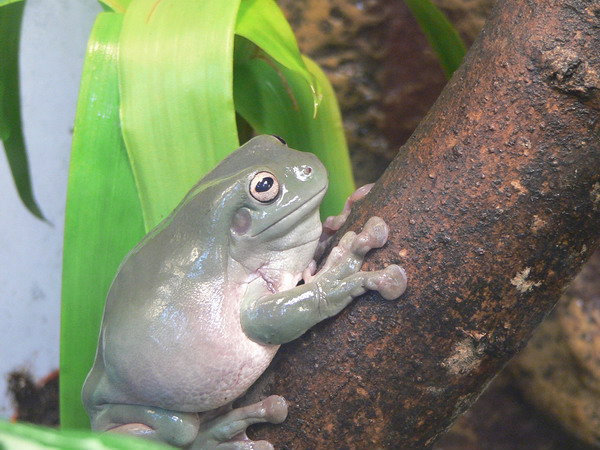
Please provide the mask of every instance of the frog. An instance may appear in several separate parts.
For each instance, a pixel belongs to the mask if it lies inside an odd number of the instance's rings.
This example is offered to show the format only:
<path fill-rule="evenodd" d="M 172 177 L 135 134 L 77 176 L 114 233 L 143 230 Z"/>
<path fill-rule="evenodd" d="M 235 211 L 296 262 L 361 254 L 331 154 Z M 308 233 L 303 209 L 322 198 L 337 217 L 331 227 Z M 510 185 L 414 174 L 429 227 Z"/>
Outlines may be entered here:
<path fill-rule="evenodd" d="M 206 449 L 244 449 L 273 448 L 269 442 L 249 440 L 245 428 L 258 422 L 281 423 L 288 415 L 288 405 L 283 397 L 274 394 L 256 403 L 235 408 L 231 405 L 263 374 L 280 346 L 299 337 L 316 324 L 341 312 L 352 300 L 368 290 L 377 290 L 384 299 L 396 299 L 406 290 L 407 276 L 400 266 L 392 264 L 380 270 L 361 271 L 365 254 L 386 244 L 389 230 L 382 218 L 370 217 L 360 233 L 346 232 L 318 271 L 316 262 L 347 217 L 353 204 L 368 194 L 369 186 L 357 190 L 348 200 L 341 214 L 321 223 L 319 208 L 328 187 L 327 169 L 314 154 L 291 149 L 281 137 L 262 134 L 249 140 L 226 158 L 196 184 L 170 214 L 124 257 L 107 295 L 95 359 L 82 390 L 82 400 L 94 430 L 124 433 L 160 441 L 181 448 Z"/>

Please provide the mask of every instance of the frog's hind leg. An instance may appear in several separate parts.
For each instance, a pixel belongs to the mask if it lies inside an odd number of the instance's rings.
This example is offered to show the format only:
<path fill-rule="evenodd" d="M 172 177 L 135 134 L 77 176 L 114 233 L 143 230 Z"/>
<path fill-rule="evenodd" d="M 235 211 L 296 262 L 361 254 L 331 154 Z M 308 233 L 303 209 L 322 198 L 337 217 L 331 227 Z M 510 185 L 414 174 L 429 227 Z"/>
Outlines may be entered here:
<path fill-rule="evenodd" d="M 223 450 L 264 450 L 273 449 L 272 445 L 266 441 L 251 441 L 246 434 L 247 427 L 253 424 L 266 422 L 278 424 L 284 421 L 287 416 L 288 407 L 284 397 L 273 395 L 257 403 L 234 409 L 224 414 L 215 417 L 201 424 L 198 435 L 191 449 L 196 450 L 218 449 Z"/>
<path fill-rule="evenodd" d="M 123 433 L 165 442 L 176 447 L 188 447 L 197 436 L 200 422 L 198 414 L 173 411 L 159 408 L 127 404 L 105 404 L 96 406 L 92 415 L 92 429 L 100 431 L 107 431 Z"/>

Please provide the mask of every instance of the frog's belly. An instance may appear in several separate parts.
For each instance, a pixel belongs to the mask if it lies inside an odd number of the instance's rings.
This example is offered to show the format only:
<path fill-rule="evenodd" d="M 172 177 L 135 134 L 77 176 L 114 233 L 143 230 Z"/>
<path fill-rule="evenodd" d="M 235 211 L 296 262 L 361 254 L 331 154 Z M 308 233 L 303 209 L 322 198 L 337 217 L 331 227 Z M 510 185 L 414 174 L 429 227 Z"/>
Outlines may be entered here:
<path fill-rule="evenodd" d="M 227 346 L 214 342 L 212 347 L 208 349 L 204 348 L 186 358 L 187 364 L 181 365 L 181 360 L 171 361 L 180 366 L 173 371 L 173 365 L 164 368 L 166 373 L 160 374 L 153 372 L 147 384 L 155 383 L 153 399 L 160 407 L 182 411 L 197 412 L 211 410 L 227 404 L 243 394 L 266 369 L 277 350 L 276 346 L 265 347 L 251 342 L 243 342 L 239 340 L 234 344 L 231 340 Z"/>
<path fill-rule="evenodd" d="M 241 328 L 238 311 L 217 311 L 219 320 L 204 321 L 182 324 L 174 320 L 156 326 L 156 315 L 145 326 L 112 333 L 106 328 L 104 337 L 105 345 L 105 373 L 120 398 L 110 398 L 111 403 L 134 403 L 187 412 L 198 412 L 211 410 L 229 403 L 244 393 L 269 365 L 279 346 L 258 344 L 247 337 Z M 215 311 L 194 311 L 203 318 Z"/>

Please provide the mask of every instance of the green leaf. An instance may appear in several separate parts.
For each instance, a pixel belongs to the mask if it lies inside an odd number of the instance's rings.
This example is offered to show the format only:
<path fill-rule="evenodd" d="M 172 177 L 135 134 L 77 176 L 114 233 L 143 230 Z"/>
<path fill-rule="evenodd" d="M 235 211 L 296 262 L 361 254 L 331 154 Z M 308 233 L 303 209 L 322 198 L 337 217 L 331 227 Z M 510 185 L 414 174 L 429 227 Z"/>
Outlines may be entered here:
<path fill-rule="evenodd" d="M 127 9 L 131 1 L 132 0 L 98 0 L 101 4 L 110 10 L 119 13 L 124 13 Z"/>
<path fill-rule="evenodd" d="M 9 423 L 5 421 L 0 421 L 0 449 L 46 450 L 166 450 L 174 448 L 160 443 L 115 433 L 95 433 L 87 431 L 62 430 L 30 424 L 18 423 Z"/>
<path fill-rule="evenodd" d="M 429 0 L 404 0 L 406 4 L 413 14 L 431 46 L 437 54 L 441 65 L 447 77 L 450 78 L 452 74 L 460 65 L 466 52 L 466 48 L 458 33 L 443 13 Z"/>
<path fill-rule="evenodd" d="M 15 3 L 22 2 L 24 3 L 24 0 L 0 0 L 0 7 Z"/>
<path fill-rule="evenodd" d="M 315 118 L 312 113 L 312 92 L 305 82 L 304 78 L 294 71 L 261 57 L 257 57 L 252 44 L 242 38 L 238 38 L 236 45 L 236 63 L 234 67 L 234 90 L 236 107 L 241 116 L 259 133 L 274 134 L 282 136 L 292 148 L 315 153 L 328 169 L 330 181 L 327 194 L 323 202 L 321 210 L 324 215 L 338 214 L 346 199 L 354 191 L 354 183 L 340 114 L 334 92 L 327 78 L 316 64 L 307 58 L 303 58 L 305 65 L 322 89 L 323 99 Z"/>
<path fill-rule="evenodd" d="M 24 204 L 30 212 L 40 219 L 44 219 L 41 211 L 35 200 L 33 195 L 28 162 L 22 128 L 20 103 L 18 54 L 21 23 L 25 2 L 5 0 L 0 2 L 0 135 L 18 194 Z"/>
<path fill-rule="evenodd" d="M 96 21 L 90 36 L 82 77 L 75 124 L 69 175 L 65 224 L 61 321 L 60 390 L 61 423 L 63 427 L 72 428 L 89 427 L 89 422 L 80 400 L 82 384 L 93 362 L 105 299 L 111 282 L 123 257 L 145 235 L 139 200 L 121 134 L 119 123 L 119 101 L 117 59 L 118 53 L 118 40 L 124 15 L 113 13 L 101 13 Z"/>
<path fill-rule="evenodd" d="M 313 75 L 307 68 L 303 60 L 292 30 L 281 10 L 273 0 L 243 0 L 240 5 L 236 26 L 236 34 L 245 38 L 252 42 L 272 59 L 303 78 L 311 89 L 313 100 L 314 115 L 316 115 L 322 96 L 320 88 Z"/>
<path fill-rule="evenodd" d="M 146 230 L 150 230 L 171 212 L 192 186 L 230 152 L 239 146 L 233 102 L 232 80 L 233 37 L 239 1 L 158 0 L 133 0 L 126 12 L 120 43 L 120 55 L 119 70 L 121 90 L 123 132 L 141 201 Z"/>

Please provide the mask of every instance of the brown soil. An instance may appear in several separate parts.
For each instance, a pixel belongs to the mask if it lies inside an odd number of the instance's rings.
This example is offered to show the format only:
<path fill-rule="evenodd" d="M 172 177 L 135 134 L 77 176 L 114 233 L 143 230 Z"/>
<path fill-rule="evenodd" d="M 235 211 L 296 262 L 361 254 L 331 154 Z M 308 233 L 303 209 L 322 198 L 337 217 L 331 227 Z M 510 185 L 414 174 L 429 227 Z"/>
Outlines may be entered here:
<path fill-rule="evenodd" d="M 55 426 L 59 424 L 58 370 L 53 372 L 43 379 L 37 382 L 34 382 L 31 375 L 25 371 L 15 371 L 10 373 L 8 381 L 9 391 L 15 406 L 15 414 L 12 420 L 51 426 Z"/>

